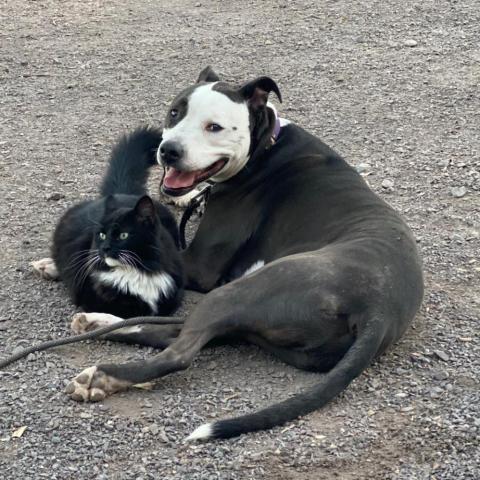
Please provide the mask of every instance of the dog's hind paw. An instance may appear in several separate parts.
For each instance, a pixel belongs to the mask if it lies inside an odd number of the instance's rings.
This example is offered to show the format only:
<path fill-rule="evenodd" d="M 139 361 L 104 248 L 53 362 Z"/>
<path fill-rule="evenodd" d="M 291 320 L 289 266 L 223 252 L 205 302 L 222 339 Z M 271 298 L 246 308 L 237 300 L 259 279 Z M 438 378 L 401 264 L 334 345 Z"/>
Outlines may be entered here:
<path fill-rule="evenodd" d="M 71 323 L 71 328 L 74 333 L 79 334 L 85 333 L 89 331 L 108 326 L 122 321 L 122 319 L 113 315 L 93 312 L 94 313 L 85 313 L 77 313 L 73 315 Z"/>
<path fill-rule="evenodd" d="M 51 258 L 44 258 L 37 261 L 30 262 L 33 269 L 41 278 L 49 280 L 55 280 L 59 278 L 59 273 L 55 264 L 54 260 Z"/>
<path fill-rule="evenodd" d="M 84 370 L 71 381 L 67 386 L 65 391 L 74 401 L 85 401 L 96 402 L 104 400 L 108 396 L 116 392 L 127 389 L 131 383 L 108 375 L 96 366 L 92 366 Z"/>

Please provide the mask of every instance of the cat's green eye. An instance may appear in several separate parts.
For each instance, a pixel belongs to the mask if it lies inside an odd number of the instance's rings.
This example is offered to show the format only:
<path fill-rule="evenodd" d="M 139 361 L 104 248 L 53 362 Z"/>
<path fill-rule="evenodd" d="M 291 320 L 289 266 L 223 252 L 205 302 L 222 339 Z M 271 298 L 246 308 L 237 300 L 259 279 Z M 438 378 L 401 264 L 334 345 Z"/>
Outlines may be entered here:
<path fill-rule="evenodd" d="M 106 239 L 106 234 L 102 232 L 100 232 L 99 235 L 100 240 L 102 240 L 102 241 Z"/>
<path fill-rule="evenodd" d="M 121 234 L 120 232 L 119 238 L 120 240 L 124 240 L 128 238 L 129 234 L 126 232 L 122 232 Z"/>

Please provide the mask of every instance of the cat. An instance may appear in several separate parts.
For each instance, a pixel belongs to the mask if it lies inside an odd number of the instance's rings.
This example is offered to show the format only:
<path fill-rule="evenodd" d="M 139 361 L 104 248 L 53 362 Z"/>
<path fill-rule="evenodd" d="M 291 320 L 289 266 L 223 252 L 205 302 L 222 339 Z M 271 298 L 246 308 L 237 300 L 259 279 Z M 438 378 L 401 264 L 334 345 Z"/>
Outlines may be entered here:
<path fill-rule="evenodd" d="M 82 202 L 70 208 L 60 219 L 53 236 L 52 259 L 44 259 L 33 263 L 34 268 L 44 277 L 60 277 L 66 285 L 73 302 L 85 312 L 103 312 L 126 318 L 134 316 L 167 315 L 177 308 L 183 296 L 184 274 L 179 249 L 179 236 L 176 220 L 167 208 L 145 194 L 149 168 L 156 164 L 155 152 L 161 141 L 161 131 L 144 127 L 122 137 L 112 150 L 108 168 L 101 185 L 99 198 Z"/>

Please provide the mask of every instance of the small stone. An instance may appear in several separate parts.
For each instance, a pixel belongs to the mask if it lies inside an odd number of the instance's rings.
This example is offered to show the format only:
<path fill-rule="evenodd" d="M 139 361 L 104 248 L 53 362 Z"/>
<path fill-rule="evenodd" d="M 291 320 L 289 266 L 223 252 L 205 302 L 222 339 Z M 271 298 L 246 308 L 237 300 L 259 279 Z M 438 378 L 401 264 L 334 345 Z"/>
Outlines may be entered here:
<path fill-rule="evenodd" d="M 463 187 L 452 187 L 450 190 L 451 195 L 456 198 L 461 198 L 466 195 L 467 191 L 466 187 L 462 186 Z"/>
<path fill-rule="evenodd" d="M 448 372 L 442 370 L 438 370 L 433 373 L 433 378 L 436 380 L 441 381 L 445 380 L 449 378 L 449 376 Z"/>
<path fill-rule="evenodd" d="M 358 173 L 363 173 L 370 169 L 371 169 L 371 165 L 367 163 L 361 163 L 355 167 Z"/>
<path fill-rule="evenodd" d="M 152 424 L 151 426 L 150 424 L 149 430 L 152 434 L 156 435 L 158 434 L 160 429 L 159 428 L 157 424 Z"/>
<path fill-rule="evenodd" d="M 433 353 L 440 359 L 445 362 L 449 361 L 449 356 L 444 352 L 440 350 L 434 350 L 434 352 Z"/>
<path fill-rule="evenodd" d="M 393 189 L 394 186 L 394 182 L 393 181 L 389 179 L 384 179 L 381 185 L 383 189 L 389 190 Z"/>
<path fill-rule="evenodd" d="M 65 195 L 57 192 L 52 194 L 47 197 L 47 200 L 54 201 L 58 201 L 66 197 L 65 196 Z"/>
<path fill-rule="evenodd" d="M 403 43 L 404 46 L 410 47 L 414 47 L 418 45 L 418 42 L 416 40 L 412 39 L 406 39 Z"/>
<path fill-rule="evenodd" d="M 166 443 L 170 443 L 170 441 L 166 434 L 164 428 L 160 429 L 159 428 L 158 437 L 162 442 Z"/>

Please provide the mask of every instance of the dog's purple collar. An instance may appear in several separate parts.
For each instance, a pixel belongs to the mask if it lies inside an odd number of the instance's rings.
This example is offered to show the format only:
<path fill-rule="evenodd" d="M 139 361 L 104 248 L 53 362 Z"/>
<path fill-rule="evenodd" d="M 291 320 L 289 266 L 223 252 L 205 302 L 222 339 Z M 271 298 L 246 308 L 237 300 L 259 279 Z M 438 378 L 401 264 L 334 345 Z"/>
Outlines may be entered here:
<path fill-rule="evenodd" d="M 274 128 L 272 134 L 272 140 L 275 141 L 276 141 L 280 133 L 281 129 L 281 127 L 280 118 L 276 115 Z"/>
<path fill-rule="evenodd" d="M 277 113 L 276 109 L 272 106 L 270 107 L 274 113 L 275 117 L 275 122 L 273 130 L 270 139 L 270 143 L 267 147 L 267 149 L 274 145 L 278 138 L 280 134 L 282 126 L 281 120 Z"/>

